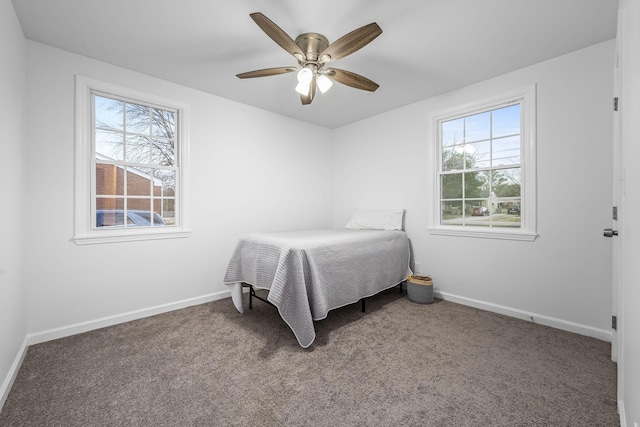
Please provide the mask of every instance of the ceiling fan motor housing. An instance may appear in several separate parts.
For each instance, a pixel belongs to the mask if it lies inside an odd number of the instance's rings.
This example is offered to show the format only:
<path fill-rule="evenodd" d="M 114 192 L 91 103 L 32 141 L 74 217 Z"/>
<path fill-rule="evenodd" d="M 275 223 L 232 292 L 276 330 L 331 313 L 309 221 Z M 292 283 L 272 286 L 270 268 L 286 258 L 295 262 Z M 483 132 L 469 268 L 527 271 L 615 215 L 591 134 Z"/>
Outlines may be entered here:
<path fill-rule="evenodd" d="M 329 45 L 327 38 L 321 34 L 315 33 L 305 33 L 298 36 L 295 41 L 305 55 L 306 62 L 318 63 L 320 53 L 324 51 Z"/>

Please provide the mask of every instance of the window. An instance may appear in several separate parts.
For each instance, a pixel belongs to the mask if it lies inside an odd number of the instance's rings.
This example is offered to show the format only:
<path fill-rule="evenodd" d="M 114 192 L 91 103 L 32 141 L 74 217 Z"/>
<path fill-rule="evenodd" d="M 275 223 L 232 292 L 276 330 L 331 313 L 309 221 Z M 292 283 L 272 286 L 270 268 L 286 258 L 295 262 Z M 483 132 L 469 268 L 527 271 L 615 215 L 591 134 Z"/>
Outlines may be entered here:
<path fill-rule="evenodd" d="M 180 103 L 108 84 L 77 77 L 76 110 L 77 127 L 76 144 L 76 231 L 74 240 L 79 244 L 178 237 L 184 237 L 188 232 L 186 171 L 188 159 L 186 123 L 187 119 L 187 107 Z"/>
<path fill-rule="evenodd" d="M 176 226 L 175 210 L 176 200 L 175 193 L 178 164 L 175 148 L 177 143 L 176 130 L 178 123 L 178 113 L 174 110 L 163 109 L 129 100 L 121 99 L 109 94 L 91 91 L 91 103 L 93 114 L 92 144 L 95 154 L 93 159 L 95 202 L 96 221 L 94 229 L 105 227 L 145 227 Z M 104 221 L 111 218 L 115 221 Z"/>
<path fill-rule="evenodd" d="M 437 172 L 436 181 L 434 223 L 430 230 L 434 234 L 467 235 L 465 236 L 527 240 L 535 240 L 535 88 L 531 87 L 493 99 L 434 116 L 432 122 L 434 137 L 434 168 Z"/>

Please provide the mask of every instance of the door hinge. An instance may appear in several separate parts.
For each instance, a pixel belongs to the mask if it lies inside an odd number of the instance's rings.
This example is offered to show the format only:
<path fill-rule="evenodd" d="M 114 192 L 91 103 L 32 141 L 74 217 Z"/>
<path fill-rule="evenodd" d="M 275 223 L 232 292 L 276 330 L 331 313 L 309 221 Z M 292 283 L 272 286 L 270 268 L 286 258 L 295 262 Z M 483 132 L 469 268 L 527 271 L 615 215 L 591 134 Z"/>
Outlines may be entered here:
<path fill-rule="evenodd" d="M 617 318 L 616 316 L 612 316 L 612 328 L 613 330 L 617 330 Z"/>
<path fill-rule="evenodd" d="M 613 109 L 614 111 L 618 111 L 618 97 L 615 97 L 613 100 Z"/>
<path fill-rule="evenodd" d="M 617 221 L 618 219 L 618 211 L 617 206 L 613 206 L 612 211 L 612 219 Z"/>

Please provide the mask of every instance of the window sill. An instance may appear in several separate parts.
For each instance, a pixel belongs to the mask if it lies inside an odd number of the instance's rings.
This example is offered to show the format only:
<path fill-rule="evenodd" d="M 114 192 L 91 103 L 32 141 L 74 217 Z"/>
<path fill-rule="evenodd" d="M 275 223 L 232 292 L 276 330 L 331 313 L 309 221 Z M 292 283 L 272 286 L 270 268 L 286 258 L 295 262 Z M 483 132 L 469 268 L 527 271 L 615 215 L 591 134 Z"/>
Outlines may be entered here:
<path fill-rule="evenodd" d="M 124 232 L 120 231 L 98 231 L 83 235 L 76 235 L 71 240 L 77 245 L 85 245 L 124 242 L 181 238 L 187 238 L 190 234 L 190 230 L 178 229 L 173 230 L 137 230 Z"/>
<path fill-rule="evenodd" d="M 489 230 L 481 228 L 463 227 L 428 227 L 428 232 L 433 235 L 444 235 L 464 237 L 481 238 L 506 240 L 525 241 L 533 242 L 538 237 L 538 233 L 521 230 L 512 230 L 493 228 Z"/>

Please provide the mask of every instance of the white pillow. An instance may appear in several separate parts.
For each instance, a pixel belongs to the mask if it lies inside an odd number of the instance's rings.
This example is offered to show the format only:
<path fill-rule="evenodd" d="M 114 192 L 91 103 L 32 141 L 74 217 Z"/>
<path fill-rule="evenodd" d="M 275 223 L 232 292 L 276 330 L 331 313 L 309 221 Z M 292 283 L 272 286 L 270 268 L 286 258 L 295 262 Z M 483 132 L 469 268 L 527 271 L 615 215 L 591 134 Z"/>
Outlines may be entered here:
<path fill-rule="evenodd" d="M 370 230 L 403 230 L 403 218 L 405 211 L 404 209 L 380 209 L 376 210 L 360 209 L 356 209 L 348 223 L 346 224 L 345 228 L 351 229 Z"/>

